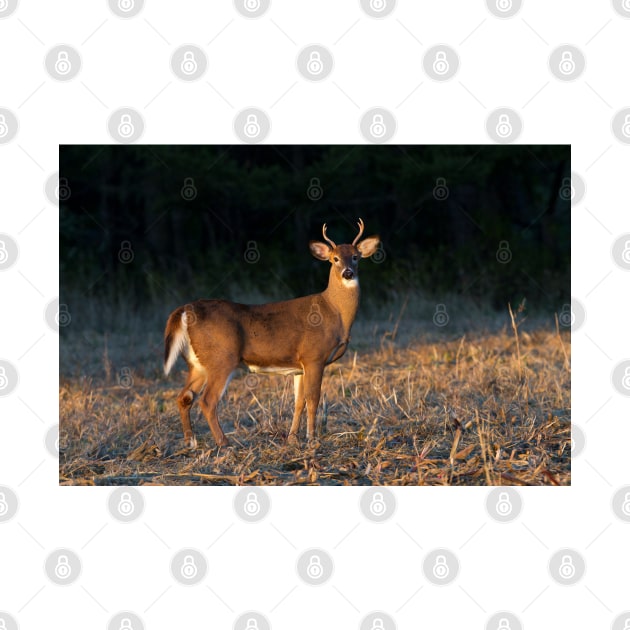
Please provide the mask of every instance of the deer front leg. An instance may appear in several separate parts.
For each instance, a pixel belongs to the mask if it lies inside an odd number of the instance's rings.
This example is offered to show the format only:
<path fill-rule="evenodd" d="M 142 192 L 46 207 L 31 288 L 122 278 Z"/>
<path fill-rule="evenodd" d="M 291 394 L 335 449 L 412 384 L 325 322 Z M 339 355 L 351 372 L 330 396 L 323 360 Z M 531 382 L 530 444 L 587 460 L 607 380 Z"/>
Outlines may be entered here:
<path fill-rule="evenodd" d="M 321 391 L 321 387 L 324 365 L 314 365 L 304 369 L 304 385 L 308 419 L 307 420 L 307 440 L 311 441 L 316 438 L 316 417 Z"/>
<path fill-rule="evenodd" d="M 296 444 L 298 443 L 298 435 L 300 423 L 300 419 L 305 405 L 304 386 L 303 374 L 294 375 L 294 390 L 295 406 L 293 419 L 287 440 L 289 443 Z"/>

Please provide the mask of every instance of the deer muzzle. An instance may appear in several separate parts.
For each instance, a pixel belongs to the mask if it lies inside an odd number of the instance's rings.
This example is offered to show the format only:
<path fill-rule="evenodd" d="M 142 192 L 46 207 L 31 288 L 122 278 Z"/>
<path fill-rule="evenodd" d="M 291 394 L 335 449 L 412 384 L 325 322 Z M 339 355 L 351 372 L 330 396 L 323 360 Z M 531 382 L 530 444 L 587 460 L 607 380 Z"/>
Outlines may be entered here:
<path fill-rule="evenodd" d="M 347 280 L 350 280 L 354 278 L 354 273 L 352 269 L 348 268 L 346 268 L 342 273 L 342 277 Z"/>

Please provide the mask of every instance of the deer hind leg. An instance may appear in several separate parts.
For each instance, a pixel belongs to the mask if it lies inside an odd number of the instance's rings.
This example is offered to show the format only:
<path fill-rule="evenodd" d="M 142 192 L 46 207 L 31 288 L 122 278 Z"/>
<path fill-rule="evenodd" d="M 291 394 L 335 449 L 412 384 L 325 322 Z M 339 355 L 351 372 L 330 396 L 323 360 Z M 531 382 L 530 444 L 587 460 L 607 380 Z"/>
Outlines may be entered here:
<path fill-rule="evenodd" d="M 300 420 L 305 404 L 304 385 L 303 374 L 294 375 L 294 386 L 295 406 L 293 419 L 287 441 L 296 444 L 298 441 L 298 433 L 300 424 Z"/>
<path fill-rule="evenodd" d="M 321 386 L 324 366 L 317 365 L 309 368 L 305 368 L 304 377 L 304 386 L 307 410 L 307 440 L 313 440 L 316 436 L 316 418 L 317 410 L 321 393 Z"/>
<path fill-rule="evenodd" d="M 236 365 L 227 368 L 223 367 L 212 371 L 211 376 L 203 393 L 200 399 L 200 406 L 205 416 L 217 446 L 227 446 L 229 442 L 224 433 L 219 423 L 217 415 L 217 405 L 227 386 L 236 367 Z"/>
<path fill-rule="evenodd" d="M 192 431 L 190 415 L 191 408 L 194 402 L 203 389 L 206 383 L 206 376 L 204 372 L 197 370 L 191 365 L 185 386 L 180 392 L 177 398 L 178 408 L 179 408 L 186 446 L 191 449 L 196 447 L 196 440 Z"/>

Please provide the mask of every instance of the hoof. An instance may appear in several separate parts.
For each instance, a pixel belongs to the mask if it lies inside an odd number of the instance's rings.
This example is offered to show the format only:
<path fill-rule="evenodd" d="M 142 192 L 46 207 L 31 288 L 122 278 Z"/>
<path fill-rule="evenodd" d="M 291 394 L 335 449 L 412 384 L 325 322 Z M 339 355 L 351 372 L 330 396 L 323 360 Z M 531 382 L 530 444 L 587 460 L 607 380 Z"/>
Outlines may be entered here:
<path fill-rule="evenodd" d="M 224 439 L 217 442 L 217 446 L 220 447 L 226 447 L 230 446 L 230 443 L 228 439 L 226 438 L 224 438 Z"/>
<path fill-rule="evenodd" d="M 195 437 L 193 436 L 189 436 L 191 437 L 186 437 L 184 440 L 185 448 L 190 449 L 188 450 L 193 450 L 197 448 L 197 441 Z"/>
<path fill-rule="evenodd" d="M 288 445 L 299 446 L 299 441 L 297 435 L 295 434 L 290 433 L 288 436 L 286 441 Z"/>

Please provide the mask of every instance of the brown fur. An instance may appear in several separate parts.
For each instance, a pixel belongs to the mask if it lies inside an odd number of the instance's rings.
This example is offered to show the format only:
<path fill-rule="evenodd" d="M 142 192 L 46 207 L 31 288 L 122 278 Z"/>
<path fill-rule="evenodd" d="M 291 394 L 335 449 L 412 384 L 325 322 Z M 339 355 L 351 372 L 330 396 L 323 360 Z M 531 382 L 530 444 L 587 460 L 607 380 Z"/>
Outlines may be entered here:
<path fill-rule="evenodd" d="M 179 307 L 169 315 L 165 331 L 165 372 L 169 371 L 179 352 L 183 353 L 189 368 L 188 378 L 177 399 L 186 441 L 192 446 L 195 442 L 190 421 L 190 410 L 197 397 L 218 446 L 229 444 L 217 419 L 216 407 L 233 371 L 242 366 L 256 372 L 275 368 L 276 372 L 294 375 L 295 411 L 288 440 L 296 441 L 302 412 L 306 403 L 308 417 L 307 438 L 314 439 L 316 413 L 319 402 L 322 377 L 325 366 L 339 359 L 346 351 L 359 302 L 358 259 L 373 255 L 379 244 L 379 236 L 370 237 L 356 244 L 364 229 L 360 221 L 360 232 L 352 245 L 336 245 L 327 238 L 324 225 L 324 237 L 331 245 L 311 241 L 310 250 L 317 259 L 330 261 L 331 265 L 328 288 L 321 293 L 280 302 L 257 305 L 245 305 L 222 300 L 201 300 Z M 342 279 L 344 271 L 358 281 L 350 285 Z"/>

